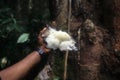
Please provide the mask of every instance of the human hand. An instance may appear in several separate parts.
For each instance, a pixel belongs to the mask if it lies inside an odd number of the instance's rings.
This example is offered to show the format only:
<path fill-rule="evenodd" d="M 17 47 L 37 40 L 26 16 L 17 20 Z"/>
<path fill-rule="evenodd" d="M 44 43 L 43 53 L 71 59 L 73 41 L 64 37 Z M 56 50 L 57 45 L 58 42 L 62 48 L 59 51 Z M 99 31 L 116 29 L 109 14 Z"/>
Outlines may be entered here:
<path fill-rule="evenodd" d="M 40 31 L 38 37 L 38 42 L 40 46 L 38 47 L 40 48 L 46 53 L 50 52 L 50 49 L 46 48 L 46 42 L 45 44 L 44 40 L 42 36 L 42 34 L 46 29 L 46 27 Z"/>

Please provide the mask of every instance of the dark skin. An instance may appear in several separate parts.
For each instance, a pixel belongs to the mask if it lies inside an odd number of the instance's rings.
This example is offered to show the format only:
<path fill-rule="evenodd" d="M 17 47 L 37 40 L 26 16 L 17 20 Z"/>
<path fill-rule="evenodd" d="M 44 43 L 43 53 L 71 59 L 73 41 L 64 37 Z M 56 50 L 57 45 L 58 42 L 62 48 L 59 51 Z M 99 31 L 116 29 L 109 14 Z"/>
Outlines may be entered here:
<path fill-rule="evenodd" d="M 1 79 L 0 80 L 21 80 L 27 76 L 31 70 L 32 69 L 37 65 L 39 64 L 42 59 L 42 58 L 38 53 L 37 51 L 34 51 L 32 52 L 22 60 L 15 64 L 1 71 L 0 70 L 0 75 Z M 51 49 L 47 49 L 45 44 L 43 42 L 43 38 L 41 36 L 41 32 L 43 32 L 44 28 L 42 31 L 40 31 L 38 38 L 38 43 L 40 44 L 39 48 L 44 49 L 42 50 L 46 53 L 44 54 L 48 54 L 50 50 Z"/>

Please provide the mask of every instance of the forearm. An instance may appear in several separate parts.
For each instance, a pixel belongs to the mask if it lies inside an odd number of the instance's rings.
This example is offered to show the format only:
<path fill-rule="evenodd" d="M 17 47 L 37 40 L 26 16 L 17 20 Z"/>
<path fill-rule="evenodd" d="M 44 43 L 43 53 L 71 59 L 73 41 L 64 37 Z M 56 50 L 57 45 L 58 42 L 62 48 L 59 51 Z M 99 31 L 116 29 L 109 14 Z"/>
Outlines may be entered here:
<path fill-rule="evenodd" d="M 2 80 L 24 80 L 22 78 L 26 77 L 26 75 L 29 76 L 28 72 L 29 73 L 33 73 L 32 72 L 36 71 L 34 74 L 35 74 L 40 70 L 36 67 L 39 67 L 39 65 L 36 65 L 41 61 L 41 57 L 44 58 L 42 57 L 46 58 L 47 53 L 51 50 L 46 48 L 46 44 L 43 43 L 44 41 L 41 35 L 41 31 L 40 31 L 38 36 L 39 50 L 37 50 L 31 53 L 26 57 L 22 60 L 14 65 L 0 72 L 0 76 Z M 35 70 L 37 69 L 37 71 Z"/>
<path fill-rule="evenodd" d="M 2 80 L 19 80 L 24 77 L 25 77 L 34 66 L 40 62 L 41 58 L 41 56 L 35 51 L 33 52 L 26 57 L 21 61 L 10 67 L 0 72 L 0 76 Z"/>

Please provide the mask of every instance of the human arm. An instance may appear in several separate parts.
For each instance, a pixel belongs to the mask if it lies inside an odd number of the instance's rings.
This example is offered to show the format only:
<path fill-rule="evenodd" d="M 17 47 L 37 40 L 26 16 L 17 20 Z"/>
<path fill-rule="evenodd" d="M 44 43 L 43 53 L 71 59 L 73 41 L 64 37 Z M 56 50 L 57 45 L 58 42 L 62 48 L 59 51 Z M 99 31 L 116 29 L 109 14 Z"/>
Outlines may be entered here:
<path fill-rule="evenodd" d="M 30 70 L 33 66 L 34 68 L 34 65 L 38 63 L 41 59 L 41 58 L 37 52 L 35 51 L 31 53 L 25 58 L 21 61 L 6 69 L 0 72 L 0 75 L 2 80 L 19 80 L 26 76 L 26 75 Z"/>
<path fill-rule="evenodd" d="M 1 71 L 0 72 L 0 76 L 2 80 L 23 80 L 23 78 L 27 76 L 35 66 L 39 64 L 39 62 L 43 59 L 43 55 L 42 57 L 38 52 L 38 50 L 37 52 L 36 50 L 32 52 L 22 60 L 15 64 L 10 67 L 7 68 Z M 39 42 L 41 46 L 39 48 L 43 50 L 44 52 L 44 54 L 48 54 L 49 50 L 49 49 L 46 48 L 43 42 L 43 40 L 41 36 L 38 36 L 38 42 Z"/>

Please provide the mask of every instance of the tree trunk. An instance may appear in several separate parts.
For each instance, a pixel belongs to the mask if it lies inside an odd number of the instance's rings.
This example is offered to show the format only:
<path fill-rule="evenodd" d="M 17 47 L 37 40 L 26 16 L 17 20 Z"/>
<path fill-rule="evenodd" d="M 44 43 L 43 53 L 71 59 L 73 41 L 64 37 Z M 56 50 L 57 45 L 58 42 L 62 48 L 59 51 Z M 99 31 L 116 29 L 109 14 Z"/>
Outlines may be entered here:
<path fill-rule="evenodd" d="M 78 76 L 73 79 L 79 80 L 107 80 L 114 79 L 110 77 L 110 72 L 109 74 L 105 75 L 102 75 L 102 76 L 106 76 L 106 78 L 100 78 L 101 76 L 101 70 L 103 70 L 103 66 L 108 66 L 105 68 L 109 68 L 111 66 L 109 65 L 114 65 L 115 62 L 117 62 L 117 60 L 114 54 L 114 51 L 115 49 L 115 51 L 119 52 L 120 50 L 120 32 L 119 34 L 120 29 L 119 24 L 120 26 L 120 9 L 119 11 L 120 5 L 120 1 L 118 0 L 77 0 L 72 0 L 72 11 L 71 26 L 72 26 L 70 30 L 73 37 L 77 40 L 77 36 L 78 28 L 82 29 L 81 30 L 80 38 L 80 50 L 77 55 L 74 55 L 70 54 L 69 57 L 69 61 L 71 61 L 75 63 L 75 66 L 80 66 L 78 67 L 74 67 L 74 72 L 77 72 L 72 75 L 77 75 Z M 58 21 L 57 22 L 57 23 L 62 24 L 67 21 L 67 16 L 65 15 L 69 15 L 67 13 L 67 0 L 64 3 L 64 0 L 60 2 L 60 0 L 55 0 L 52 2 L 57 4 L 55 5 L 52 4 L 51 10 L 53 11 L 51 14 L 53 13 L 54 20 Z M 106 61 L 107 60 L 105 58 L 108 58 L 109 64 L 103 64 L 104 61 Z M 108 57 L 105 57 L 104 58 L 105 60 L 102 60 L 101 59 L 103 55 Z M 114 40 L 114 35 L 115 37 L 115 43 Z M 72 64 L 74 63 L 69 63 L 69 62 L 67 63 Z M 68 76 L 70 79 L 69 73 Z M 114 49 L 113 51 L 113 46 L 114 48 Z M 71 60 L 76 60 L 74 61 Z M 104 70 L 103 73 L 105 72 Z M 59 7 L 60 5 L 60 9 Z M 72 79 L 74 78 L 70 78 Z M 52 10 L 53 9 L 55 10 Z M 82 24 L 84 25 L 81 25 Z M 114 63 L 111 63 L 112 62 Z M 109 77 L 111 78 L 108 78 Z"/>
<path fill-rule="evenodd" d="M 115 43 L 115 51 L 118 51 L 116 52 L 120 51 L 120 1 L 118 0 L 113 0 L 115 1 L 114 4 L 115 2 L 114 7 L 114 12 L 115 16 L 114 14 L 113 24 L 115 33 L 116 42 Z"/>
<path fill-rule="evenodd" d="M 80 78 L 78 79 L 83 80 L 99 80 L 100 64 L 101 64 L 100 60 L 101 62 L 100 58 L 101 60 L 101 55 L 103 51 L 103 47 L 101 43 L 103 39 L 103 34 L 99 27 L 98 27 L 95 25 L 94 24 L 91 20 L 87 19 L 84 23 L 81 34 L 82 35 L 81 39 L 81 43 L 80 46 L 81 44 L 80 62 L 79 67 L 80 65 Z"/>
<path fill-rule="evenodd" d="M 50 5 L 49 3 L 50 7 L 50 11 L 52 16 L 51 19 L 52 20 L 53 20 L 57 22 L 57 26 L 58 24 L 59 26 L 65 24 L 66 24 L 68 16 L 68 0 L 55 0 L 51 1 L 49 0 Z"/>

